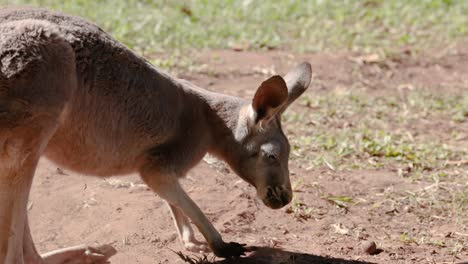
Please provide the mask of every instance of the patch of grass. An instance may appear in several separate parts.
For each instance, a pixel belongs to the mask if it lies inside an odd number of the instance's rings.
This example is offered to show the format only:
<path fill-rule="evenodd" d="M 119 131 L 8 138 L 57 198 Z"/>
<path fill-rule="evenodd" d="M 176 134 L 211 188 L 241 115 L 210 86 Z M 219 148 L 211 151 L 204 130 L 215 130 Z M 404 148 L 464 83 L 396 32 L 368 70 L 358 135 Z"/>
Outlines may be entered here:
<path fill-rule="evenodd" d="M 286 47 L 301 51 L 346 50 L 367 52 L 374 51 L 390 52 L 409 46 L 417 49 L 432 46 L 437 46 L 454 38 L 468 35 L 468 2 L 461 0 L 418 0 L 412 1 L 398 0 L 392 1 L 374 0 L 356 1 L 336 0 L 313 0 L 309 1 L 293 0 L 278 0 L 263 2 L 248 0 L 211 1 L 205 0 L 168 0 L 156 1 L 138 0 L 118 1 L 104 0 L 100 1 L 82 0 L 67 1 L 53 0 L 0 0 L 0 4 L 26 4 L 51 8 L 85 17 L 97 23 L 114 36 L 134 49 L 145 54 L 152 54 L 156 52 L 210 48 L 243 47 L 249 49 L 267 49 L 281 47 Z"/>
<path fill-rule="evenodd" d="M 290 206 L 286 211 L 286 213 L 291 214 L 292 214 L 295 219 L 301 222 L 306 221 L 313 218 L 314 214 L 315 213 L 313 208 L 309 207 L 304 203 L 299 201 L 298 201 L 295 196 Z"/>
<path fill-rule="evenodd" d="M 347 208 L 350 206 L 348 205 L 353 205 L 357 203 L 350 197 L 342 196 L 328 196 L 323 198 L 340 208 Z"/>
<path fill-rule="evenodd" d="M 409 232 L 403 232 L 401 236 L 400 241 L 404 243 L 414 243 L 419 244 L 416 241 L 416 239 L 412 237 L 407 233 Z"/>
<path fill-rule="evenodd" d="M 468 219 L 467 208 L 458 199 L 460 194 L 466 192 L 468 185 L 464 182 L 464 175 L 460 175 L 451 181 L 442 182 L 429 185 L 417 190 L 402 190 L 397 188 L 389 187 L 377 196 L 384 198 L 373 205 L 371 211 L 380 212 L 384 211 L 385 214 L 394 215 L 394 217 L 413 215 L 417 217 L 417 220 L 420 225 L 428 226 L 439 225 L 444 223 L 453 221 L 454 227 L 441 233 L 434 233 L 428 230 L 411 228 L 400 233 L 395 238 L 404 244 L 429 245 L 436 246 L 440 248 L 448 248 L 452 255 L 456 255 L 461 253 L 468 245 L 466 238 L 466 231 L 468 227 Z"/>
<path fill-rule="evenodd" d="M 418 215 L 427 219 L 438 218 L 456 218 L 461 226 L 468 226 L 468 214 L 468 176 L 466 163 L 462 163 L 468 156 L 466 130 L 457 129 L 453 130 L 453 126 L 461 128 L 466 125 L 467 119 L 453 120 L 453 115 L 460 112 L 464 113 L 468 112 L 468 93 L 456 94 L 442 94 L 419 90 L 411 91 L 404 95 L 387 96 L 374 95 L 362 92 L 354 88 L 353 92 L 333 91 L 304 98 L 302 106 L 285 113 L 285 126 L 288 134 L 298 135 L 290 138 L 292 149 L 291 157 L 306 169 L 326 168 L 333 171 L 382 168 L 395 171 L 395 176 L 406 177 L 413 181 L 428 181 L 429 187 L 416 192 L 388 193 L 385 199 L 392 208 L 397 208 L 397 213 L 407 209 Z M 345 207 L 353 203 L 343 198 L 330 199 L 335 205 Z M 443 126 L 452 127 L 453 133 L 449 133 Z"/>
<path fill-rule="evenodd" d="M 401 242 L 407 244 L 415 244 L 419 246 L 422 245 L 431 245 L 436 246 L 440 248 L 447 248 L 445 247 L 451 248 L 449 252 L 453 255 L 457 255 L 461 253 L 467 246 L 463 239 L 455 239 L 452 241 L 449 240 L 445 241 L 447 238 L 433 238 L 430 233 L 417 233 L 419 234 L 407 232 L 406 231 L 401 234 L 400 239 Z M 448 235 L 451 236 L 451 234 Z"/>
<path fill-rule="evenodd" d="M 449 125 L 453 121 L 453 115 L 459 112 L 468 112 L 467 93 L 460 95 L 440 95 L 430 94 L 417 90 L 403 97 L 382 96 L 374 96 L 356 91 L 352 93 L 333 92 L 304 98 L 303 108 L 295 112 L 286 112 L 285 121 L 289 133 L 300 135 L 291 139 L 293 152 L 292 157 L 308 168 L 320 166 L 326 166 L 333 170 L 351 169 L 372 167 L 377 168 L 383 167 L 400 168 L 412 173 L 432 171 L 443 174 L 446 169 L 450 168 L 449 163 L 468 156 L 468 149 L 460 147 L 462 138 L 448 135 L 445 130 L 438 127 L 424 128 L 428 121 L 436 120 L 440 123 Z M 460 124 L 466 122 L 464 118 L 454 121 Z"/>
<path fill-rule="evenodd" d="M 468 94 L 458 95 L 452 96 L 454 95 L 435 94 L 427 92 L 413 92 L 409 94 L 406 102 L 407 106 L 411 108 L 413 112 L 418 114 L 418 116 L 414 116 L 414 118 L 421 117 L 425 117 L 429 115 L 446 114 L 450 119 L 459 123 L 462 123 L 468 120 Z"/>

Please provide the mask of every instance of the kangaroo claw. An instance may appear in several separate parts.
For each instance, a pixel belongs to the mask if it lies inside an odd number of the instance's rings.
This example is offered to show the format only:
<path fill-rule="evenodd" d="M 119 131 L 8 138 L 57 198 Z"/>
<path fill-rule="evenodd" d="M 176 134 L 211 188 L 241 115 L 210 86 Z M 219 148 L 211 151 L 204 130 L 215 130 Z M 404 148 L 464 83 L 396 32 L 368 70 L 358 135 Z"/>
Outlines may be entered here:
<path fill-rule="evenodd" d="M 215 255 L 222 258 L 230 258 L 235 257 L 244 256 L 246 252 L 250 251 L 250 250 L 246 248 L 246 244 L 240 244 L 235 242 L 232 242 L 228 243 L 224 243 L 220 246 L 213 250 Z"/>

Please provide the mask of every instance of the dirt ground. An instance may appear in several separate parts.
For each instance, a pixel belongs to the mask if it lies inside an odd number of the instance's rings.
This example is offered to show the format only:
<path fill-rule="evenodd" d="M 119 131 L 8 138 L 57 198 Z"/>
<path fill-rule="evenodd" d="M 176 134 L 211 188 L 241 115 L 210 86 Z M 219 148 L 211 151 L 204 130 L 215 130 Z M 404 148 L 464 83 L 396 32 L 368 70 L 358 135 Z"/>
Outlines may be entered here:
<path fill-rule="evenodd" d="M 314 209 L 313 218 L 300 220 L 287 211 L 289 206 L 276 211 L 266 208 L 255 196 L 255 191 L 222 164 L 207 158 L 191 171 L 183 182 L 186 189 L 227 241 L 235 241 L 259 248 L 244 259 L 229 261 L 217 259 L 214 263 L 395 263 L 468 263 L 467 247 L 455 255 L 450 253 L 451 248 L 433 244 L 408 243 L 400 238 L 406 230 L 421 234 L 429 234 L 442 242 L 461 241 L 466 245 L 468 241 L 468 230 L 459 221 L 448 217 L 424 218 L 403 208 L 393 208 L 390 203 L 376 208 L 371 205 L 381 201 L 387 189 L 415 192 L 428 187 L 429 183 L 412 181 L 398 175 L 396 171 L 387 168 L 377 169 L 335 171 L 325 167 L 305 168 L 292 160 L 290 166 L 292 182 L 302 177 L 309 188 L 296 188 L 296 195 Z M 144 263 L 184 263 L 172 250 L 185 252 L 178 240 L 170 215 L 163 201 L 150 191 L 136 175 L 104 179 L 86 176 L 63 170 L 46 160 L 42 160 L 37 171 L 28 209 L 34 238 L 41 252 L 84 243 L 89 244 L 112 243 L 119 252 L 112 259 L 113 264 Z M 457 93 L 468 90 L 468 42 L 414 58 L 407 52 L 383 62 L 387 65 L 377 69 L 365 60 L 376 60 L 371 57 L 360 57 L 353 54 L 320 54 L 296 55 L 280 51 L 255 52 L 222 50 L 203 53 L 197 63 L 200 69 L 189 73 L 177 70 L 178 75 L 208 89 L 245 97 L 251 96 L 260 82 L 270 73 L 283 73 L 292 65 L 303 60 L 311 61 L 315 76 L 308 94 L 320 93 L 337 86 L 352 87 L 357 83 L 366 83 L 370 93 L 393 94 L 397 92 L 395 88 L 410 82 L 444 93 Z M 323 192 L 353 197 L 360 202 L 347 208 L 341 208 L 320 197 Z M 381 253 L 369 256 L 361 250 L 361 243 L 366 240 L 375 241 Z M 445 129 L 437 129 L 442 136 L 455 129 L 468 134 L 467 122 L 459 124 L 446 124 Z M 468 138 L 461 143 L 468 143 Z"/>

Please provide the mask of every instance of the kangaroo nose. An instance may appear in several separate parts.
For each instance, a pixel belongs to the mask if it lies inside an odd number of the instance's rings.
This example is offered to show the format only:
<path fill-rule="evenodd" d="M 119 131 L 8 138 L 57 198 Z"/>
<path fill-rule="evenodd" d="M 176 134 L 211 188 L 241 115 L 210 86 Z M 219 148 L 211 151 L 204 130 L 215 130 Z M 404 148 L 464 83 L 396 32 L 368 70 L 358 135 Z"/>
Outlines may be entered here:
<path fill-rule="evenodd" d="M 288 191 L 284 190 L 281 193 L 281 199 L 283 203 L 283 206 L 289 204 L 291 202 L 292 198 L 292 196 Z"/>
<path fill-rule="evenodd" d="M 268 202 L 267 204 L 268 206 L 274 209 L 280 208 L 286 205 L 292 200 L 292 196 L 291 192 L 284 188 L 280 187 L 268 187 L 267 192 L 267 198 Z"/>

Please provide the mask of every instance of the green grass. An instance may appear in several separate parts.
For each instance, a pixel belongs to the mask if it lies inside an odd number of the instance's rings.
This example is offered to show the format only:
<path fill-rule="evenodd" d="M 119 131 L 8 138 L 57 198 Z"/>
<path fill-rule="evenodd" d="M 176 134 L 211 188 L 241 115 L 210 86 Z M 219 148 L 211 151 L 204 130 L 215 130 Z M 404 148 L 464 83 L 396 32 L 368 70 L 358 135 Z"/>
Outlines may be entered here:
<path fill-rule="evenodd" d="M 403 187 L 395 188 L 391 184 L 380 192 L 376 191 L 370 196 L 360 197 L 359 194 L 354 197 L 343 196 L 339 193 L 328 194 L 318 185 L 308 185 L 304 178 L 299 178 L 293 185 L 296 195 L 289 211 L 297 219 L 302 220 L 317 217 L 318 209 L 302 198 L 300 192 L 311 191 L 341 209 L 351 208 L 360 202 L 375 216 L 384 213 L 400 215 L 409 214 L 417 216 L 421 223 L 430 225 L 432 221 L 454 221 L 458 229 L 454 232 L 464 233 L 468 224 L 468 164 L 459 164 L 452 162 L 466 160 L 468 154 L 466 130 L 461 129 L 468 123 L 468 93 L 464 91 L 453 93 L 441 93 L 433 90 L 415 89 L 402 94 L 398 92 L 388 92 L 382 95 L 367 92 L 357 86 L 346 90 L 342 88 L 331 89 L 321 93 L 307 93 L 295 107 L 284 113 L 284 123 L 286 134 L 291 135 L 292 157 L 296 164 L 306 169 L 324 174 L 326 170 L 345 175 L 349 172 L 385 170 L 403 182 L 410 182 L 420 184 L 420 188 Z M 429 233 L 416 233 L 411 230 L 401 233 L 397 239 L 403 243 L 421 245 L 432 245 L 445 248 L 454 255 L 460 254 L 466 249 L 467 241 L 460 235 L 456 235 L 452 238 L 441 238 Z M 452 132 L 447 132 L 448 127 L 452 127 Z"/>
<path fill-rule="evenodd" d="M 327 166 L 333 169 L 365 168 L 372 167 L 397 166 L 403 169 L 409 169 L 415 172 L 420 170 L 427 171 L 439 170 L 447 167 L 447 162 L 459 160 L 468 155 L 467 149 L 461 148 L 456 131 L 451 135 L 436 129 L 428 131 L 424 128 L 424 120 L 437 120 L 448 123 L 452 122 L 459 123 L 466 122 L 468 118 L 468 94 L 454 95 L 442 95 L 416 90 L 404 98 L 397 96 L 371 96 L 360 92 L 338 93 L 334 92 L 303 98 L 303 108 L 299 111 L 287 112 L 285 117 L 288 133 L 297 134 L 291 141 L 293 149 L 292 157 L 299 160 L 306 167 Z"/>
<path fill-rule="evenodd" d="M 0 0 L 0 4 L 27 4 L 46 7 L 85 17 L 97 23 L 117 38 L 139 52 L 150 54 L 155 52 L 181 50 L 186 51 L 203 48 L 227 48 L 235 46 L 243 46 L 250 49 L 283 48 L 300 51 L 347 50 L 367 52 L 374 51 L 392 52 L 408 46 L 417 49 L 441 45 L 459 36 L 468 36 L 468 1 L 460 0 L 416 0 L 412 1 L 400 0 L 391 1 L 375 0 L 352 1 L 334 0 L 277 0 L 273 1 L 235 0 L 220 1 L 198 0 L 185 1 L 179 0 L 152 1 L 142 0 L 115 1 L 111 0 L 94 1 L 86 0 L 65 1 L 59 0 Z"/>
<path fill-rule="evenodd" d="M 468 156 L 466 145 L 466 135 L 459 135 L 456 128 L 453 133 L 448 133 L 442 126 L 451 124 L 456 126 L 465 124 L 468 120 L 468 93 L 442 94 L 418 89 L 410 92 L 405 96 L 393 95 L 374 95 L 363 92 L 356 88 L 348 92 L 333 90 L 323 94 L 315 94 L 311 97 L 306 96 L 301 100 L 302 107 L 297 107 L 286 112 L 284 116 L 286 133 L 291 135 L 292 159 L 306 170 L 327 169 L 334 171 L 347 171 L 367 169 L 385 169 L 395 172 L 395 177 L 405 177 L 412 181 L 424 181 L 432 187 L 415 192 L 392 191 L 384 201 L 403 207 L 407 206 L 419 214 L 429 218 L 434 214 L 449 217 L 457 216 L 462 225 L 467 225 L 468 199 L 467 165 L 457 165 L 456 161 L 465 160 Z M 426 127 L 427 122 L 432 125 Z"/>

